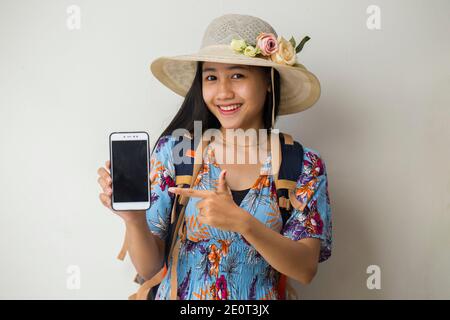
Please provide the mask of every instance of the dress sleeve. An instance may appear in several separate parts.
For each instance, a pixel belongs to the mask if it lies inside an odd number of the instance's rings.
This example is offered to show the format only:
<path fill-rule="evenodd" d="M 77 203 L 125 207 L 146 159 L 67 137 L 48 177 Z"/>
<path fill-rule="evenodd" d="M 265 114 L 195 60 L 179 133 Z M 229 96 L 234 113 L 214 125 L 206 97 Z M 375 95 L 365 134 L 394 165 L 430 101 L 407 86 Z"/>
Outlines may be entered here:
<path fill-rule="evenodd" d="M 283 235 L 295 241 L 305 238 L 317 238 L 321 240 L 321 244 L 319 262 L 323 262 L 331 256 L 332 242 L 332 225 L 330 200 L 328 190 L 328 182 L 325 164 L 319 153 L 308 148 L 304 148 L 304 155 L 302 172 L 297 182 L 295 193 L 296 204 L 292 210 L 291 214 L 282 231 Z"/>
<path fill-rule="evenodd" d="M 164 241 L 166 240 L 174 196 L 174 194 L 168 192 L 169 187 L 175 186 L 175 169 L 173 163 L 172 147 L 174 142 L 172 136 L 163 136 L 158 141 L 150 160 L 150 181 L 151 191 L 150 208 L 146 210 L 146 218 L 150 231 Z"/>

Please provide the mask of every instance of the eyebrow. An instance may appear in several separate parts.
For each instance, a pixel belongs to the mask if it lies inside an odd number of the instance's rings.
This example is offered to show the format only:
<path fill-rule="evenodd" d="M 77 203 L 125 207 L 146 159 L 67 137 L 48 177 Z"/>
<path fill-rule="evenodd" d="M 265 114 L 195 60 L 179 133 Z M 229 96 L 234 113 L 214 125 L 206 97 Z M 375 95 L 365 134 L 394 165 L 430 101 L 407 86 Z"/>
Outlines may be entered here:
<path fill-rule="evenodd" d="M 246 66 L 242 65 L 243 66 L 237 65 L 235 66 L 231 66 L 226 68 L 227 70 L 231 70 L 240 69 L 246 70 L 250 69 Z M 216 69 L 211 67 L 203 69 L 203 73 L 211 71 L 216 71 Z"/>

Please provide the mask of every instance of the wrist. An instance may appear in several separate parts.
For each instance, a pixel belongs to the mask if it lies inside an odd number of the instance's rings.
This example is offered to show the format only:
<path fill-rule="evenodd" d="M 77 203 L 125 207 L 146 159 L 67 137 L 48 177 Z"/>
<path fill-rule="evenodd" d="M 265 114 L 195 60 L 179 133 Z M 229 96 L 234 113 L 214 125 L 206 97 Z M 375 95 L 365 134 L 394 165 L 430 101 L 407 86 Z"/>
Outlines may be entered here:
<path fill-rule="evenodd" d="M 127 217 L 123 219 L 126 225 L 129 226 L 135 226 L 139 225 L 140 226 L 144 224 L 144 221 L 146 224 L 146 218 L 145 214 L 136 213 L 136 215 L 130 216 Z"/>
<path fill-rule="evenodd" d="M 254 218 L 251 214 L 244 209 L 240 208 L 238 209 L 241 210 L 242 218 L 243 219 L 240 219 L 237 232 L 244 236 L 245 236 L 249 233 L 252 228 L 252 226 Z"/>

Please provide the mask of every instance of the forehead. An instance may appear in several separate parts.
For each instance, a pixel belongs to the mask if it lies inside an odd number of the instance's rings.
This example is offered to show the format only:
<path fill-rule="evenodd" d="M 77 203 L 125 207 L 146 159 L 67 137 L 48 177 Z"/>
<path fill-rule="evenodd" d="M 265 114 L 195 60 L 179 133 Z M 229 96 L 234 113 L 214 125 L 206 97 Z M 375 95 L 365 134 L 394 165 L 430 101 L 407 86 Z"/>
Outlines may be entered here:
<path fill-rule="evenodd" d="M 250 71 L 252 70 L 251 66 L 235 64 L 230 64 L 211 62 L 204 62 L 202 68 L 203 72 L 215 71 L 236 70 L 246 70 Z"/>

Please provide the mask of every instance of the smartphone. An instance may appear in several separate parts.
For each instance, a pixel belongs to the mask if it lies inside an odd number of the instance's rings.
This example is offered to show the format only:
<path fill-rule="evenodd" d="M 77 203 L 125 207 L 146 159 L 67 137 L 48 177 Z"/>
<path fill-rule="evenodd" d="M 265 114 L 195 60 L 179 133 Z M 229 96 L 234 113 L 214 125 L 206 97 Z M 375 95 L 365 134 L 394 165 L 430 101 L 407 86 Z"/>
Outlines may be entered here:
<path fill-rule="evenodd" d="M 140 210 L 146 210 L 150 208 L 150 197 L 149 174 L 150 167 L 149 152 L 149 135 L 145 132 L 112 132 L 109 137 L 111 173 L 112 181 L 112 208 L 119 211 Z"/>

